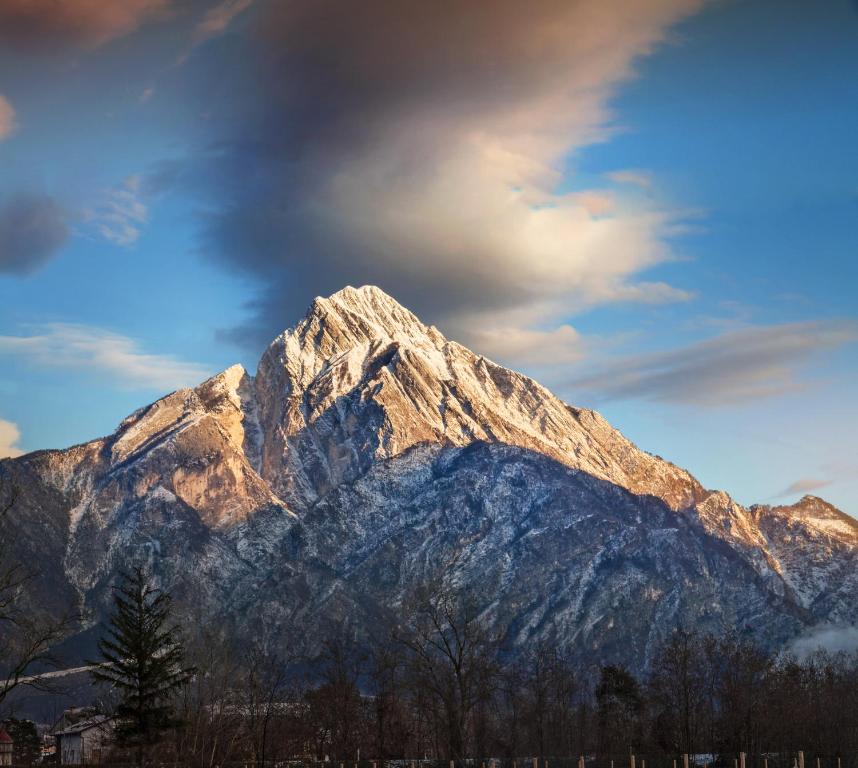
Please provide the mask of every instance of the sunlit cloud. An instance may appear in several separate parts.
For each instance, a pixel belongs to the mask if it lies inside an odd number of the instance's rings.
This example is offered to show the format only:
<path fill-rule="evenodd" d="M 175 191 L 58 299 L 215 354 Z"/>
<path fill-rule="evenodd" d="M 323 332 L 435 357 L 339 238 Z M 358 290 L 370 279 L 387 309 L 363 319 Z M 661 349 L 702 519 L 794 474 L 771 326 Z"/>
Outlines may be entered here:
<path fill-rule="evenodd" d="M 516 327 L 477 329 L 467 335 L 468 343 L 482 354 L 496 361 L 523 367 L 567 364 L 579 361 L 585 353 L 584 343 L 579 333 L 569 325 L 562 325 L 549 331 Z"/>
<path fill-rule="evenodd" d="M 487 333 L 503 311 L 540 308 L 522 332 L 543 333 L 566 324 L 570 314 L 604 303 L 685 301 L 690 295 L 683 287 L 641 279 L 641 273 L 674 257 L 671 239 L 681 231 L 688 212 L 651 201 L 633 203 L 602 190 L 574 189 L 574 178 L 565 178 L 567 157 L 590 143 L 606 139 L 615 130 L 608 102 L 618 86 L 635 74 L 635 62 L 663 42 L 671 26 L 701 7 L 697 0 L 660 0 L 638 3 L 545 0 L 524 6 L 512 0 L 499 1 L 487 15 L 479 4 L 452 2 L 420 6 L 375 0 L 350 11 L 333 2 L 299 2 L 270 7 L 258 25 L 266 43 L 253 52 L 260 62 L 252 71 L 257 102 L 239 132 L 202 161 L 200 188 L 217 198 L 208 215 L 206 251 L 231 267 L 255 276 L 262 286 L 254 317 L 234 335 L 259 346 L 292 321 L 287 308 L 313 295 L 332 293 L 345 284 L 376 283 L 433 322 L 448 328 L 466 314 Z M 241 186 L 230 182 L 237 167 L 243 170 Z"/>
<path fill-rule="evenodd" d="M 196 24 L 191 35 L 190 43 L 184 52 L 179 56 L 178 65 L 183 64 L 195 48 L 214 38 L 218 37 L 226 33 L 233 21 L 253 4 L 254 0 L 222 0 L 224 1 L 207 10 L 201 20 Z"/>
<path fill-rule="evenodd" d="M 171 356 L 145 353 L 134 339 L 105 329 L 86 325 L 54 323 L 38 327 L 32 335 L 13 336 L 9 335 L 0 336 L 0 356 L 16 359 L 35 367 L 50 369 L 73 370 L 108 377 L 117 383 L 133 389 L 156 389 L 169 390 L 197 384 L 206 378 L 210 372 L 205 366 L 179 360 Z"/>
<path fill-rule="evenodd" d="M 108 41 L 128 34 L 145 22 L 168 8 L 170 0 L 123 0 L 114 2 L 103 0 L 1 0 L 0 5 L 0 42 L 14 48 L 44 48 L 67 45 L 98 46 Z"/>
<path fill-rule="evenodd" d="M 14 109 L 7 99 L 0 93 L 0 141 L 7 138 L 13 134 L 16 128 L 16 114 Z"/>
<path fill-rule="evenodd" d="M 195 44 L 199 44 L 225 32 L 236 17 L 249 8 L 254 0 L 225 0 L 207 11 L 203 18 L 194 29 L 193 38 Z"/>
<path fill-rule="evenodd" d="M 653 185 L 653 180 L 651 174 L 643 170 L 635 169 L 627 169 L 625 170 L 620 170 L 608 173 L 607 177 L 616 183 L 635 186 L 645 190 L 651 189 Z"/>
<path fill-rule="evenodd" d="M 14 457 L 22 455 L 23 451 L 17 445 L 21 436 L 18 426 L 12 422 L 0 418 L 0 459 L 10 457 Z"/>
<path fill-rule="evenodd" d="M 833 480 L 828 480 L 816 478 L 802 478 L 792 483 L 773 497 L 776 498 L 781 498 L 789 496 L 809 494 L 826 487 L 832 484 Z"/>

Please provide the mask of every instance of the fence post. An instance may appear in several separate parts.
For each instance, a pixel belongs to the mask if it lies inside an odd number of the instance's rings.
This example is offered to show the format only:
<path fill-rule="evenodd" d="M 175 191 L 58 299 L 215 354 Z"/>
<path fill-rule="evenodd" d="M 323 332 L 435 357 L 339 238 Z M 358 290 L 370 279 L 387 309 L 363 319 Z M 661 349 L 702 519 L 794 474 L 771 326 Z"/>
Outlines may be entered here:
<path fill-rule="evenodd" d="M 635 768 L 635 755 L 632 753 L 630 753 L 630 768 Z"/>
<path fill-rule="evenodd" d="M 799 768 L 805 768 L 804 759 L 804 752 L 799 750 L 798 755 L 798 764 Z"/>
<path fill-rule="evenodd" d="M 687 753 L 683 753 L 683 768 L 689 768 L 689 756 Z"/>
<path fill-rule="evenodd" d="M 763 768 L 768 768 L 768 758 L 764 758 L 763 761 Z"/>

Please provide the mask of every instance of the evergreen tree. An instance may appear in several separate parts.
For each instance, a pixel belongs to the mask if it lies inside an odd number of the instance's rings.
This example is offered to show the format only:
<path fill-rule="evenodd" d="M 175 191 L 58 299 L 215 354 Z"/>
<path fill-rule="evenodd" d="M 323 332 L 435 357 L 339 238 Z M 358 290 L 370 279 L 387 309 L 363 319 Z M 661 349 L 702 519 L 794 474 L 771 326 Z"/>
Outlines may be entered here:
<path fill-rule="evenodd" d="M 115 589 L 114 606 L 107 635 L 99 643 L 100 665 L 91 672 L 95 680 L 110 683 L 119 693 L 121 700 L 116 710 L 117 722 L 116 736 L 120 746 L 136 747 L 138 765 L 142 765 L 146 748 L 156 743 L 163 732 L 178 725 L 171 701 L 172 696 L 191 679 L 195 669 L 184 666 L 184 650 L 178 628 L 170 623 L 171 599 L 168 594 L 154 587 L 146 573 L 139 567 L 122 576 L 122 583 Z"/>
<path fill-rule="evenodd" d="M 31 766 L 41 761 L 41 742 L 35 724 L 29 720 L 20 720 L 13 718 L 5 722 L 3 726 L 14 742 L 13 761 L 14 766 Z"/>

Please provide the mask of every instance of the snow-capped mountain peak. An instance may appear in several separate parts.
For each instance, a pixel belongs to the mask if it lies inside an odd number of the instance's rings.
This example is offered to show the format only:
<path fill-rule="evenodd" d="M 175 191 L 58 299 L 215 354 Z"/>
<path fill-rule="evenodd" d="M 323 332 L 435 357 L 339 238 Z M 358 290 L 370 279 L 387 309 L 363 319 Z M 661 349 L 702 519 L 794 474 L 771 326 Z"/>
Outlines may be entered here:
<path fill-rule="evenodd" d="M 131 558 L 145 557 L 178 594 L 240 634 L 251 625 L 306 647 L 347 625 L 364 635 L 429 575 L 457 563 L 449 577 L 479 589 L 484 616 L 515 645 L 549 637 L 571 652 L 618 659 L 640 668 L 658 641 L 678 623 L 718 631 L 753 621 L 763 642 L 777 645 L 821 622 L 858 620 L 858 523 L 815 496 L 791 506 L 744 508 L 723 491 L 706 491 L 688 472 L 635 446 L 593 410 L 568 405 L 537 382 L 447 339 L 378 288 L 366 285 L 316 299 L 302 319 L 267 347 L 254 376 L 234 365 L 192 389 L 179 390 L 127 417 L 113 435 L 63 451 L 42 452 L 0 462 L 0 471 L 22 489 L 19 527 L 11 536 L 24 559 L 40 557 L 56 565 L 36 599 L 45 605 L 80 604 L 94 620 L 103 609 L 115 571 Z"/>

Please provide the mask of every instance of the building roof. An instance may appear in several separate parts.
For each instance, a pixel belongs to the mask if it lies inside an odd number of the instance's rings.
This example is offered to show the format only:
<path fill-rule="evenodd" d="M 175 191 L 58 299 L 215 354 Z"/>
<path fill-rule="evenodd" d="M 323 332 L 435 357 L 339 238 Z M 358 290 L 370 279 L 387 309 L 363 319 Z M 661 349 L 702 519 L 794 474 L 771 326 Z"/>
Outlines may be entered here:
<path fill-rule="evenodd" d="M 100 728 L 109 724 L 112 718 L 105 715 L 96 715 L 96 716 L 79 722 L 67 728 L 54 733 L 55 736 L 60 736 L 80 733 L 95 728 Z"/>
<path fill-rule="evenodd" d="M 6 730 L 0 727 L 0 743 L 7 744 L 12 744 L 13 740 Z"/>

